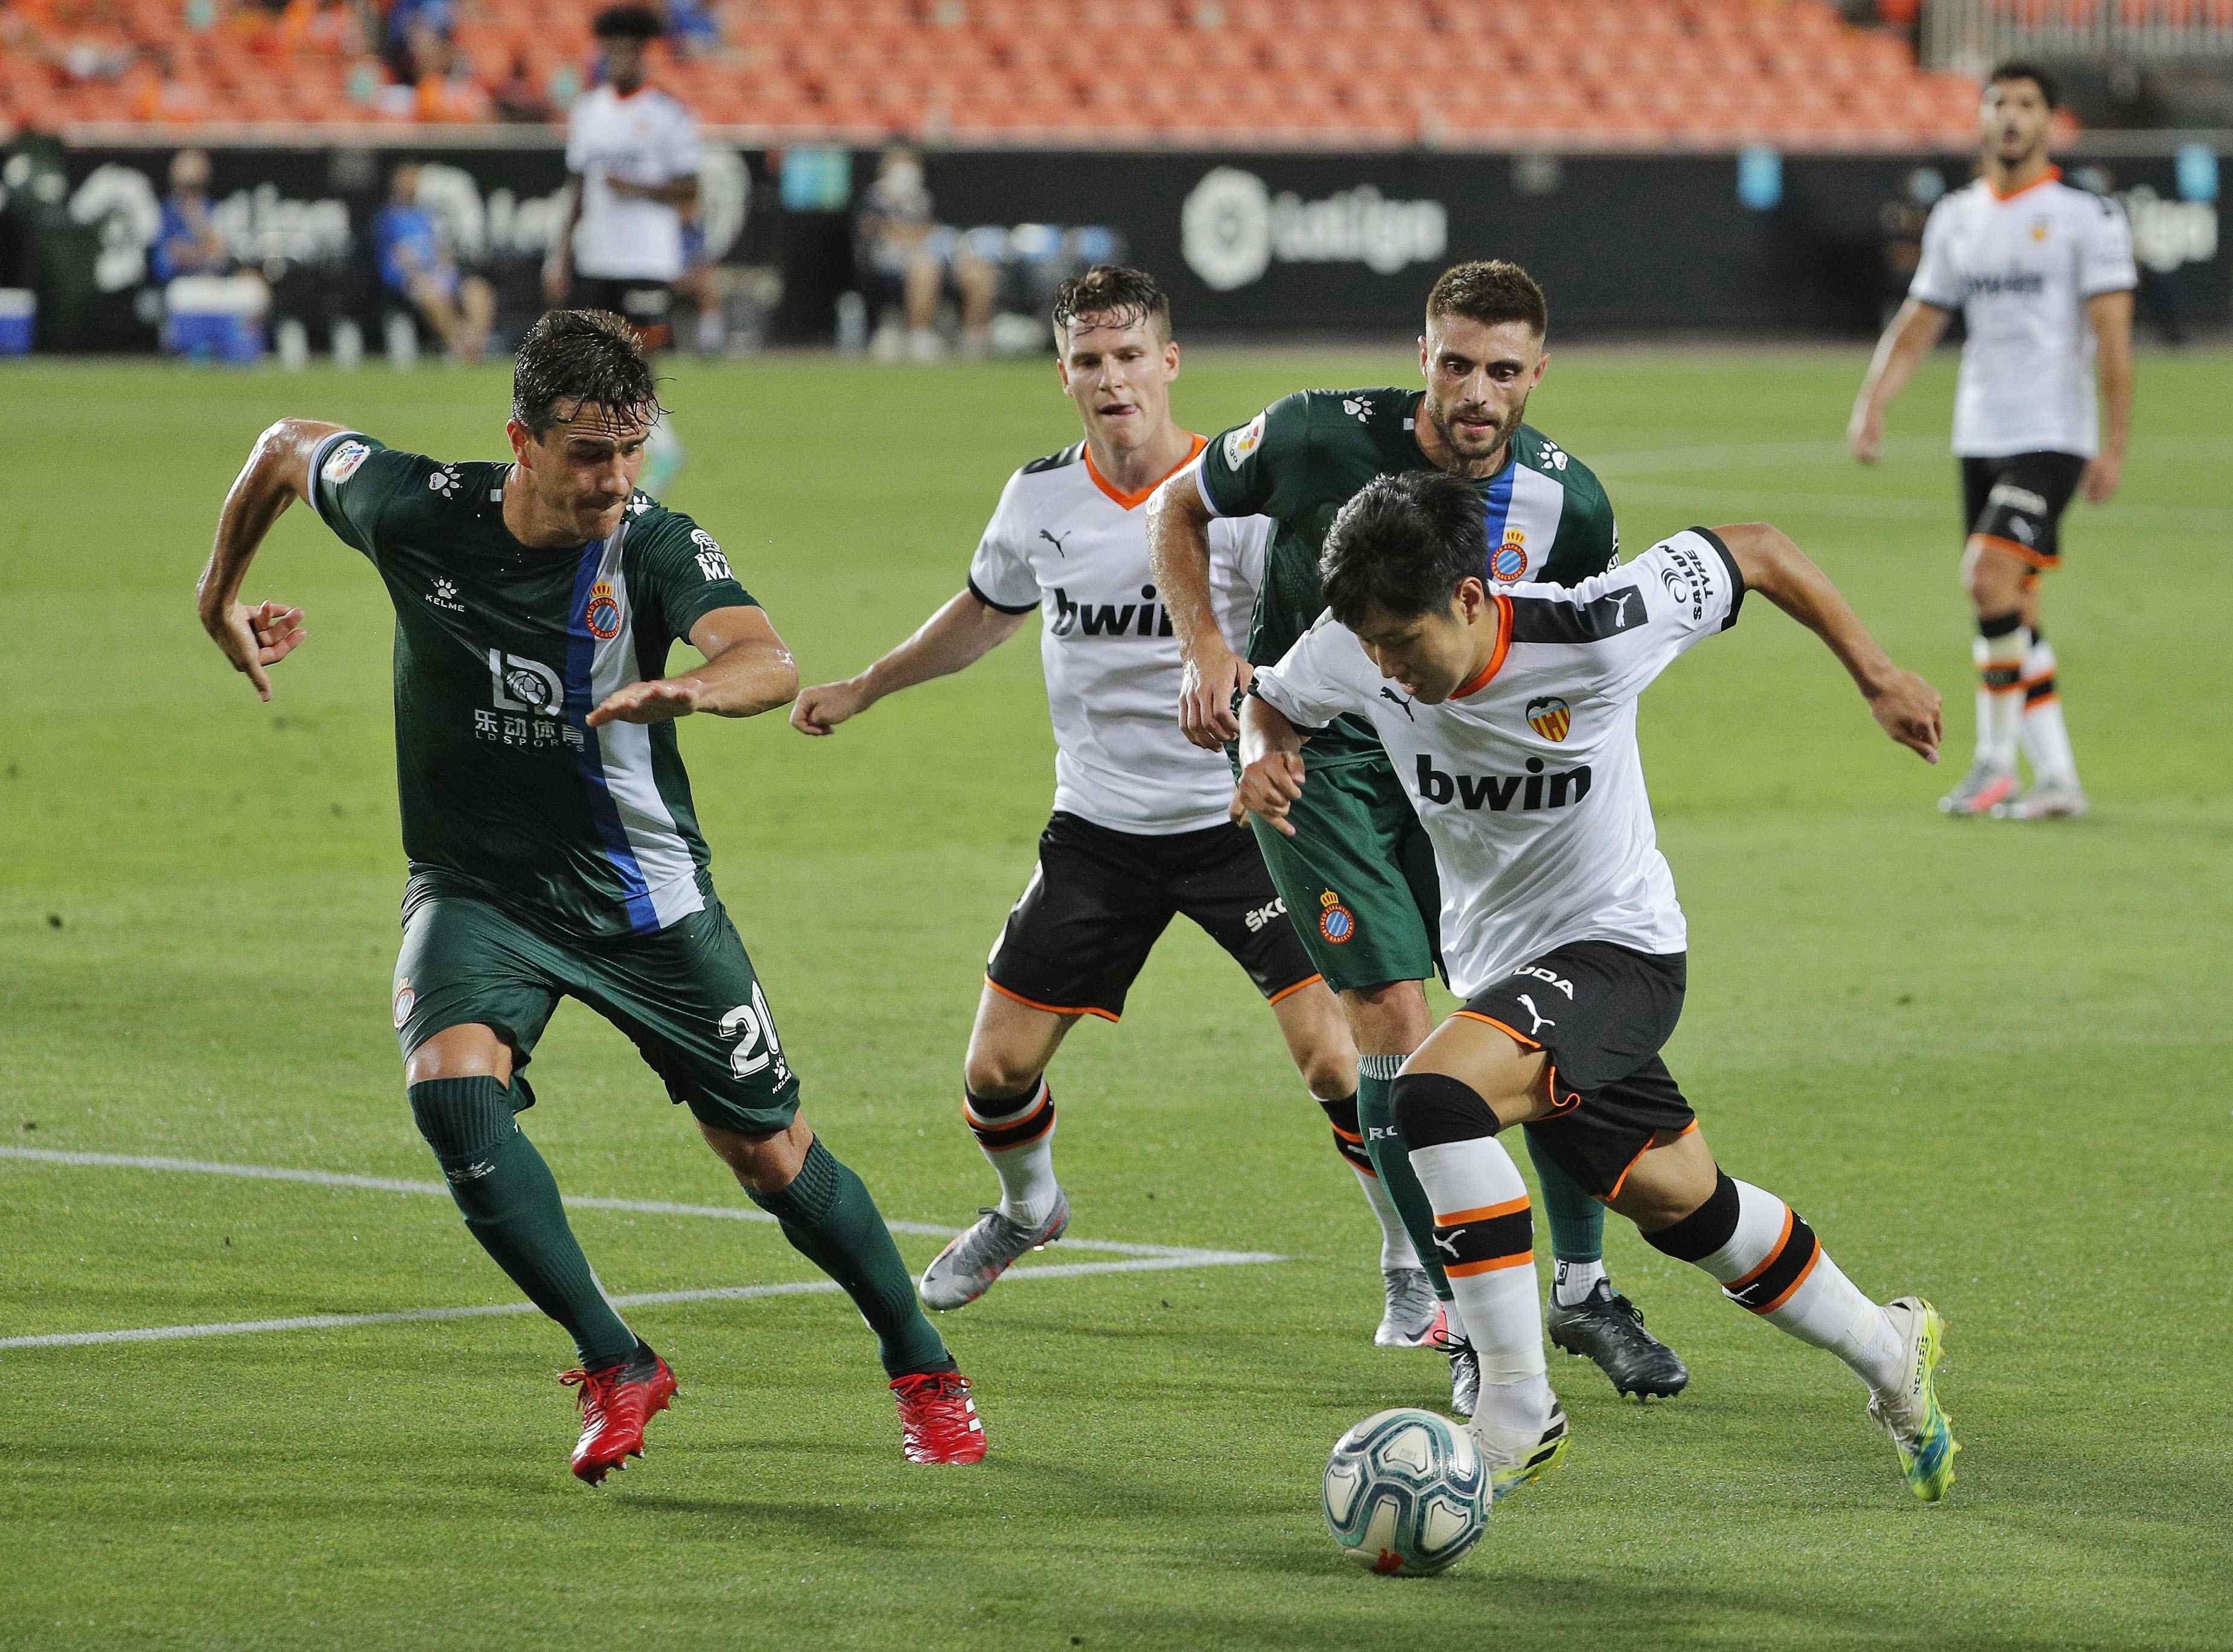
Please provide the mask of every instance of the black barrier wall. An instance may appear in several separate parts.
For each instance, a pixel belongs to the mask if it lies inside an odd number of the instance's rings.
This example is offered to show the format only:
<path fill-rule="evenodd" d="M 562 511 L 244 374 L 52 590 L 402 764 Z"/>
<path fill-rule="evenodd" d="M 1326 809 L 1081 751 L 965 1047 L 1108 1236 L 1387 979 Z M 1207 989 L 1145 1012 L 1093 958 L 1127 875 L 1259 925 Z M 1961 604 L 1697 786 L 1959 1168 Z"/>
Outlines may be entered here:
<path fill-rule="evenodd" d="M 1969 176 L 1966 156 L 1886 156 L 1058 153 L 956 151 L 928 161 L 939 218 L 951 224 L 1103 224 L 1169 286 L 1189 336 L 1377 335 L 1415 329 L 1423 291 L 1441 266 L 1467 257 L 1507 256 L 1533 270 L 1551 293 L 1558 335 L 1567 339 L 1666 335 L 1861 336 L 1874 331 L 1902 290 L 1929 203 Z M 374 302 L 367 231 L 397 162 L 428 161 L 421 201 L 439 212 L 464 261 L 492 275 L 511 311 L 530 311 L 564 173 L 556 145 L 442 148 L 416 143 L 370 149 L 213 149 L 219 222 L 243 262 L 316 273 L 320 302 Z M 45 348 L 153 348 L 147 261 L 169 149 L 68 147 L 60 153 L 66 189 L 29 276 L 0 267 L 0 284 L 54 284 L 61 265 L 84 289 L 42 295 Z M 2118 195 L 2132 218 L 2149 283 L 2145 307 L 2197 329 L 2233 320 L 2233 277 L 2217 234 L 2215 156 L 2088 156 L 2065 158 L 2067 175 Z M 778 341 L 827 341 L 838 295 L 854 285 L 849 213 L 780 205 L 781 155 L 714 146 L 710 237 L 722 259 L 778 266 L 787 283 Z M 873 174 L 875 155 L 828 156 L 856 190 Z M 69 238 L 71 257 L 55 258 L 54 237 Z"/>

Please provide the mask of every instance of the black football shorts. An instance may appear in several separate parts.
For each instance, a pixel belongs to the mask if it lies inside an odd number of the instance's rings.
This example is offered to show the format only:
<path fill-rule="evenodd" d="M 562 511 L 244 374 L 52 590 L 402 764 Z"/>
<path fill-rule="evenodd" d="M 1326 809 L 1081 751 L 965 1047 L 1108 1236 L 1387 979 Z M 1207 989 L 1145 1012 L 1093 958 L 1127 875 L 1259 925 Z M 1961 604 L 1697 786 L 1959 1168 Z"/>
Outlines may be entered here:
<path fill-rule="evenodd" d="M 1965 531 L 2025 562 L 2034 572 L 2060 566 L 2059 522 L 2074 493 L 2088 461 L 2080 455 L 2056 452 L 2034 452 L 1999 458 L 1965 457 L 1960 459 Z"/>
<path fill-rule="evenodd" d="M 1128 991 L 1171 918 L 1183 913 L 1245 968 L 1260 992 L 1273 1004 L 1320 978 L 1297 934 L 1251 833 L 1228 825 L 1160 836 L 1117 831 L 1058 810 L 1041 834 L 1038 868 L 1011 914 L 986 967 L 986 980 L 997 992 L 1035 1009 L 1119 1019 Z"/>
<path fill-rule="evenodd" d="M 1683 1133 L 1696 1123 L 1696 1115 L 1658 1053 L 1676 1028 L 1685 991 L 1685 954 L 1649 954 L 1609 942 L 1591 940 L 1554 947 L 1471 998 L 1458 1014 L 1499 1027 L 1525 1047 L 1547 1052 L 1554 1115 L 1526 1126 L 1537 1142 L 1588 1192 L 1605 1200 L 1615 1197 L 1632 1165 L 1657 1139 Z"/>

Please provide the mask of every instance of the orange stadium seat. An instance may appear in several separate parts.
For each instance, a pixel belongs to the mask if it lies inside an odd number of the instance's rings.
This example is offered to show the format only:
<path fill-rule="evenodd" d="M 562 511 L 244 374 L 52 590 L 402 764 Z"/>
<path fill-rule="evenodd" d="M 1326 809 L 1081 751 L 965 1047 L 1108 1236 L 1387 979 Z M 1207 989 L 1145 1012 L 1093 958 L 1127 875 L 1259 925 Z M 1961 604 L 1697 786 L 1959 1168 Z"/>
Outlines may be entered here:
<path fill-rule="evenodd" d="M 1768 135 L 1790 142 L 1962 140 L 1974 116 L 1975 81 L 1924 73 L 1901 39 L 1844 24 L 1827 0 L 1152 0 L 1130 13 L 1080 9 L 1073 0 L 854 0 L 839 17 L 812 0 L 754 0 L 733 18 L 729 49 L 708 60 L 660 60 L 660 72 L 707 125 L 999 140 L 1019 134 L 1124 142 L 1501 144 L 1553 133 L 1615 144 L 1732 142 Z M 0 113 L 13 120 L 184 121 L 242 115 L 311 122 L 365 116 L 342 93 L 344 65 L 361 60 L 315 0 L 295 0 L 282 22 L 242 0 L 224 0 L 216 28 L 189 29 L 186 0 L 103 0 L 98 18 L 144 55 L 123 81 L 64 86 L 16 61 L 0 64 Z M 485 91 L 509 78 L 517 60 L 538 84 L 591 62 L 590 7 L 543 0 L 463 0 L 455 43 Z M 2065 19 L 2113 6 L 2125 19 L 2212 18 L 2233 26 L 2233 0 L 1998 0 L 2006 9 Z M 60 34 L 77 0 L 13 0 L 19 27 Z M 481 94 L 430 101 L 429 114 L 471 114 Z"/>

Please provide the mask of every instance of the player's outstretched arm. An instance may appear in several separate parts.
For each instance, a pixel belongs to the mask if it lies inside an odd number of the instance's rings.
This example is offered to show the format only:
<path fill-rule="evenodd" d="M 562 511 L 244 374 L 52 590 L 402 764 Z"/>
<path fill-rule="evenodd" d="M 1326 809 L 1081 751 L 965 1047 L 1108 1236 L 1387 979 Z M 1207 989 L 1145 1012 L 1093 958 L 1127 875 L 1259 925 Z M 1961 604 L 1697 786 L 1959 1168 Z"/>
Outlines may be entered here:
<path fill-rule="evenodd" d="M 1260 698 L 1251 694 L 1243 700 L 1239 719 L 1239 752 L 1242 768 L 1229 812 L 1236 825 L 1252 812 L 1286 836 L 1296 834 L 1287 817 L 1291 806 L 1299 797 L 1306 776 L 1301 751 L 1308 738 L 1286 717 Z"/>
<path fill-rule="evenodd" d="M 2100 453 L 2088 463 L 2080 482 L 2083 497 L 2091 504 L 2105 504 L 2119 485 L 2129 430 L 2133 381 L 2132 333 L 2134 295 L 2129 289 L 2099 294 L 2087 300 L 2087 316 L 2097 340 L 2097 368 L 2102 420 L 2102 438 Z"/>
<path fill-rule="evenodd" d="M 1747 589 L 1759 593 L 1821 638 L 1852 675 L 1881 727 L 1892 738 L 1936 764 L 1943 734 L 1941 695 L 1924 678 L 1893 664 L 1826 575 L 1786 535 L 1768 524 L 1749 524 L 1715 530 L 1735 562 Z"/>
<path fill-rule="evenodd" d="M 799 693 L 789 719 L 793 727 L 810 736 L 822 737 L 890 693 L 967 667 L 1014 634 L 1036 610 L 1011 613 L 994 607 L 966 589 L 944 605 L 908 639 L 852 679 L 809 687 Z"/>
<path fill-rule="evenodd" d="M 632 684 L 606 698 L 584 719 L 592 729 L 616 721 L 648 725 L 699 712 L 736 718 L 753 716 L 788 703 L 798 690 L 796 663 L 764 610 L 756 606 L 733 605 L 706 612 L 692 626 L 687 641 L 706 657 L 701 667 L 662 679 Z"/>
<path fill-rule="evenodd" d="M 1166 480 L 1148 501 L 1146 521 L 1151 572 L 1169 614 L 1182 652 L 1183 671 L 1180 712 L 1182 732 L 1190 742 L 1212 751 L 1240 735 L 1240 725 L 1231 708 L 1234 693 L 1247 690 L 1253 675 L 1250 666 L 1233 653 L 1219 628 L 1212 602 L 1208 529 L 1214 517 L 1202 499 L 1195 472 L 1189 468 Z"/>
<path fill-rule="evenodd" d="M 1863 463 L 1874 464 L 1881 456 L 1884 413 L 1945 332 L 1950 320 L 1950 311 L 1910 296 L 1879 339 L 1849 420 L 1847 437 L 1853 455 Z"/>
<path fill-rule="evenodd" d="M 266 602 L 251 609 L 239 602 L 239 591 L 251 560 L 274 522 L 297 498 L 309 498 L 312 459 L 320 442 L 344 427 L 309 420 L 283 419 L 264 431 L 224 502 L 210 556 L 197 585 L 198 615 L 205 629 L 236 668 L 248 677 L 264 701 L 272 698 L 266 668 L 277 663 L 304 640 L 301 609 Z"/>

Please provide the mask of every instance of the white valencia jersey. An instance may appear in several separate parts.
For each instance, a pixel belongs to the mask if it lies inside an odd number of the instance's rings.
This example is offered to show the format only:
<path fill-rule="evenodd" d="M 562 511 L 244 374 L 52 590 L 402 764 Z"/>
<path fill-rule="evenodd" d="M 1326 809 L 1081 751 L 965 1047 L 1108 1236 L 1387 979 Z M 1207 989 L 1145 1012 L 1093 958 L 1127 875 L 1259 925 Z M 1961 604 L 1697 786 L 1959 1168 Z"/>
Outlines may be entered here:
<path fill-rule="evenodd" d="M 1278 664 L 1256 673 L 1253 692 L 1302 729 L 1322 726 L 1344 712 L 1369 716 L 1432 843 L 1442 884 L 1441 944 L 1453 991 L 1468 998 L 1544 953 L 1566 943 L 1598 940 L 1663 956 L 1685 950 L 1688 933 L 1670 869 L 1658 848 L 1635 732 L 1640 692 L 1693 642 L 1734 624 L 1744 591 L 1734 559 L 1713 533 L 1695 528 L 1673 536 L 1631 563 L 1570 587 L 1525 583 L 1497 595 L 1501 641 L 1485 672 L 1440 706 L 1414 703 L 1379 672 L 1351 631 L 1325 615 Z"/>
<path fill-rule="evenodd" d="M 672 282 L 684 269 L 681 215 L 676 208 L 661 202 L 613 194 L 612 180 L 655 187 L 697 174 L 700 166 L 695 121 L 680 102 L 650 86 L 622 97 L 609 85 L 594 88 L 576 101 L 570 117 L 566 160 L 568 171 L 582 178 L 584 200 L 572 248 L 575 270 L 587 277 Z"/>
<path fill-rule="evenodd" d="M 2095 338 L 2085 307 L 2089 298 L 2138 286 L 2129 224 L 2114 201 L 2061 184 L 2058 172 L 2011 195 L 2001 196 L 1983 179 L 1944 197 L 1930 214 L 1911 296 L 1963 315 L 1966 330 L 1956 393 L 1952 451 L 1964 457 L 1999 457 L 2041 450 L 2093 457 L 2100 448 L 2094 377 Z"/>
<path fill-rule="evenodd" d="M 1225 756 L 1192 745 L 1181 732 L 1178 712 L 1183 666 L 1174 628 L 1150 576 L 1143 507 L 1154 488 L 1127 495 L 1105 480 L 1082 443 L 1019 470 L 1009 480 L 969 566 L 969 588 L 981 601 L 1009 614 L 1043 608 L 1041 655 L 1057 749 L 1055 808 L 1110 829 L 1147 835 L 1175 834 L 1226 823 L 1234 783 Z M 1273 524 L 1259 516 L 1210 524 L 1212 601 L 1217 624 L 1236 654 L 1243 647 Z M 1188 464 L 1202 450 L 1197 436 Z"/>

